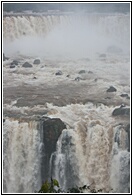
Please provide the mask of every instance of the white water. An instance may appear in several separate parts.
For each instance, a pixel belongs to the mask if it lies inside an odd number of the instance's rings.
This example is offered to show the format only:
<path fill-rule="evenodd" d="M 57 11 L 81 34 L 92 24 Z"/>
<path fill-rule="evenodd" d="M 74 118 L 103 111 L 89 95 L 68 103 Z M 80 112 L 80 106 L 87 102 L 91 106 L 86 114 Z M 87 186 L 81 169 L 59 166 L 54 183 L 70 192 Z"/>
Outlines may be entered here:
<path fill-rule="evenodd" d="M 4 167 L 3 173 L 4 183 L 4 192 L 11 193 L 19 193 L 24 192 L 26 193 L 32 191 L 38 190 L 40 187 L 41 182 L 40 165 L 40 152 L 41 140 L 39 131 L 37 129 L 37 123 L 35 122 L 18 122 L 17 120 L 11 119 L 6 121 L 4 125 L 3 140 L 4 144 L 3 148 L 4 162 L 3 168 Z"/>
<path fill-rule="evenodd" d="M 65 16 L 61 15 L 53 16 L 17 16 L 4 17 L 3 22 L 4 52 L 8 55 L 15 54 L 16 52 L 25 55 L 29 55 L 43 57 L 64 58 L 72 58 L 87 57 L 92 55 L 97 52 L 106 52 L 108 46 L 114 45 L 122 49 L 124 53 L 129 52 L 130 36 L 130 20 L 129 15 L 119 14 L 114 15 L 86 14 L 81 15 L 77 15 Z M 12 40 L 11 44 L 8 40 Z"/>
<path fill-rule="evenodd" d="M 75 182 L 77 186 L 91 185 L 91 188 L 102 189 L 102 192 L 113 192 L 117 193 L 122 192 L 128 192 L 129 184 L 127 178 L 129 178 L 129 162 L 130 154 L 127 150 L 126 142 L 128 138 L 126 132 L 119 123 L 119 121 L 111 116 L 114 107 L 106 107 L 103 105 L 97 107 L 89 103 L 85 105 L 75 104 L 63 107 L 52 106 L 48 104 L 47 106 L 49 111 L 47 116 L 60 118 L 67 124 L 67 129 L 63 130 L 62 134 L 57 143 L 57 150 L 55 153 L 55 159 L 54 164 L 50 165 L 52 170 L 52 177 L 57 179 L 63 190 L 65 190 L 71 185 L 75 186 Z M 41 130 L 37 130 L 37 122 L 25 123 L 7 119 L 4 125 L 4 182 L 7 187 L 4 191 L 7 192 L 33 192 L 41 187 L 41 170 L 40 165 L 42 138 L 41 137 Z M 117 136 L 117 140 L 114 139 L 117 131 L 121 132 L 119 136 Z M 118 141 L 119 139 L 120 145 L 118 146 Z"/>
<path fill-rule="evenodd" d="M 130 95 L 130 79 L 129 75 L 130 71 L 129 50 L 129 15 L 120 14 L 116 15 L 84 15 L 80 16 L 76 15 L 66 16 L 16 16 L 5 17 L 3 23 L 4 53 L 11 58 L 4 62 L 4 86 L 5 92 L 10 92 L 10 88 L 14 87 L 22 89 L 19 94 L 14 93 L 14 97 L 3 97 L 7 102 L 4 103 L 4 116 L 6 120 L 4 124 L 3 136 L 4 148 L 4 166 L 3 170 L 4 184 L 4 192 L 12 192 L 32 193 L 41 188 L 41 165 L 40 160 L 41 156 L 42 134 L 41 130 L 37 125 L 36 119 L 42 115 L 43 111 L 48 110 L 46 116 L 51 117 L 57 117 L 66 123 L 67 127 L 62 133 L 57 143 L 57 150 L 52 154 L 49 166 L 53 176 L 58 180 L 63 189 L 67 189 L 71 185 L 75 186 L 75 184 L 79 186 L 88 185 L 96 189 L 102 189 L 104 193 L 109 192 L 119 193 L 129 192 L 129 162 L 130 154 L 127 149 L 127 134 L 124 129 L 119 123 L 126 125 L 131 120 L 127 117 L 112 118 L 112 113 L 118 102 L 130 105 L 130 101 L 120 97 L 120 94 L 127 93 Z M 79 97 L 75 97 L 75 104 L 72 104 L 60 107 L 45 102 L 45 97 L 50 86 L 57 88 L 59 84 L 70 86 L 77 84 L 75 77 L 79 76 L 78 72 L 83 69 L 89 71 L 93 71 L 94 75 L 85 74 L 81 75 L 83 79 L 79 83 L 84 90 L 83 92 L 88 98 L 93 99 L 97 98 L 97 104 L 88 103 L 84 105 L 76 102 L 80 96 L 80 87 L 79 90 Z M 32 63 L 36 57 L 41 58 L 41 64 L 27 70 L 20 66 L 26 61 Z M 70 96 L 64 89 L 64 94 L 50 95 L 49 99 L 58 100 L 65 99 Z M 32 105 L 20 106 L 14 105 L 20 100 L 26 100 L 30 96 Z M 8 67 L 14 58 L 21 60 L 17 68 L 11 69 Z M 106 97 L 112 97 L 107 106 L 99 103 L 103 95 Z M 105 93 L 107 89 L 111 84 L 117 88 L 117 92 L 111 94 Z M 113 44 L 115 49 L 123 49 L 119 52 L 108 53 L 107 48 Z M 60 77 L 55 76 L 55 72 L 60 69 L 64 74 Z M 36 92 L 29 92 L 33 87 L 40 89 L 39 96 Z M 101 53 L 105 53 L 107 57 L 103 58 L 98 57 Z M 42 97 L 42 105 L 38 104 L 38 97 Z M 28 122 L 20 121 L 21 117 L 29 120 Z M 48 85 L 46 93 L 42 87 Z M 70 78 L 66 78 L 66 74 L 70 74 Z M 29 91 L 24 91 L 28 85 Z M 55 156 L 54 164 L 51 160 Z M 32 80 L 35 75 L 37 80 Z M 98 82 L 93 81 L 98 77 Z M 74 91 L 69 94 L 77 93 Z M 35 106 L 33 101 L 35 99 Z"/>

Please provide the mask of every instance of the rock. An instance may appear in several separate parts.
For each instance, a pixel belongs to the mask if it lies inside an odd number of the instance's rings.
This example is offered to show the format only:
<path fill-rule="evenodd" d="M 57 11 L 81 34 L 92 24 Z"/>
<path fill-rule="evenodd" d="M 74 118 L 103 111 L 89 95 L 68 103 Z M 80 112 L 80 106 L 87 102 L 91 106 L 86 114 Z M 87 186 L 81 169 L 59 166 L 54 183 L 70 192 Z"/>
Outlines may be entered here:
<path fill-rule="evenodd" d="M 81 70 L 80 72 L 79 70 L 79 74 L 82 74 L 87 72 L 85 70 Z"/>
<path fill-rule="evenodd" d="M 120 108 L 125 107 L 127 106 L 125 104 L 121 104 L 120 107 Z"/>
<path fill-rule="evenodd" d="M 38 79 L 35 77 L 33 77 L 33 79 Z"/>
<path fill-rule="evenodd" d="M 76 76 L 75 81 L 79 81 L 83 79 L 79 77 L 77 77 Z"/>
<path fill-rule="evenodd" d="M 56 72 L 55 75 L 63 75 L 62 70 L 61 72 L 60 70 Z"/>
<path fill-rule="evenodd" d="M 62 132 L 62 130 L 66 128 L 66 125 L 58 118 L 51 118 L 53 119 L 45 117 L 43 120 L 43 130 L 44 138 L 43 136 L 44 142 L 44 143 L 48 143 L 46 147 L 47 149 L 48 147 L 48 151 L 54 151 L 56 146 L 56 143 L 59 137 Z M 53 147 L 52 145 L 53 143 Z"/>
<path fill-rule="evenodd" d="M 92 71 L 88 71 L 88 74 L 93 74 L 93 72 Z"/>
<path fill-rule="evenodd" d="M 113 46 L 109 46 L 107 49 L 107 52 L 110 53 L 117 53 L 118 54 L 123 52 L 122 49 L 116 46 L 112 45 Z"/>
<path fill-rule="evenodd" d="M 130 116 L 130 108 L 122 107 L 118 108 L 117 108 L 113 111 L 112 115 L 115 116 L 120 116 L 118 115 L 123 116 Z"/>
<path fill-rule="evenodd" d="M 5 119 L 3 119 L 3 124 L 5 121 Z"/>
<path fill-rule="evenodd" d="M 53 155 L 56 150 L 56 146 L 58 139 L 61 134 L 64 128 L 65 129 L 66 129 L 66 125 L 58 118 L 54 118 L 44 117 L 42 120 L 41 118 L 42 135 L 42 139 L 44 146 L 42 149 L 41 153 L 43 156 L 41 158 L 41 168 L 42 180 L 44 180 L 48 179 L 49 173 L 49 166 L 50 161 L 52 153 Z"/>
<path fill-rule="evenodd" d="M 65 76 L 68 77 L 70 77 L 70 75 Z"/>
<path fill-rule="evenodd" d="M 119 96 L 124 97 L 128 97 L 128 94 L 122 94 Z"/>
<path fill-rule="evenodd" d="M 3 61 L 10 59 L 9 58 L 5 56 L 4 52 L 3 54 Z"/>
<path fill-rule="evenodd" d="M 105 58 L 106 56 L 106 54 L 100 54 L 99 57 L 101 58 Z"/>
<path fill-rule="evenodd" d="M 17 66 L 13 65 L 10 65 L 10 68 L 15 68 Z"/>
<path fill-rule="evenodd" d="M 123 94 L 119 95 L 122 97 L 126 97 L 127 99 L 128 95 L 129 94 Z"/>
<path fill-rule="evenodd" d="M 17 60 L 13 60 L 11 63 L 11 65 L 18 65 L 19 62 Z"/>
<path fill-rule="evenodd" d="M 111 99 L 111 97 L 107 97 L 104 99 Z"/>
<path fill-rule="evenodd" d="M 126 132 L 130 132 L 130 124 L 127 124 L 126 128 L 125 126 L 125 130 Z"/>
<path fill-rule="evenodd" d="M 125 132 L 126 131 L 128 136 L 127 141 L 127 148 L 129 149 L 127 149 L 130 153 L 130 124 L 127 124 L 125 128 Z"/>
<path fill-rule="evenodd" d="M 35 59 L 33 63 L 34 64 L 40 64 L 40 59 Z"/>
<path fill-rule="evenodd" d="M 32 66 L 30 63 L 26 62 L 21 66 L 27 68 L 33 67 Z"/>
<path fill-rule="evenodd" d="M 111 87 L 106 91 L 109 92 L 116 92 L 117 91 L 116 88 L 113 87 L 113 86 L 109 86 Z"/>

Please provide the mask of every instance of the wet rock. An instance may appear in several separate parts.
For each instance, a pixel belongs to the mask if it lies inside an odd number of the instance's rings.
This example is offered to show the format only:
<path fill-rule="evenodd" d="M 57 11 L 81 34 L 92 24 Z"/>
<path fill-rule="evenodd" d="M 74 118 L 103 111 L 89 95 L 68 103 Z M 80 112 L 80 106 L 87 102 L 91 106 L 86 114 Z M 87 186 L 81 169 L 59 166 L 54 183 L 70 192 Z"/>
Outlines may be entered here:
<path fill-rule="evenodd" d="M 21 66 L 27 68 L 31 68 L 32 66 L 30 63 L 26 62 Z"/>
<path fill-rule="evenodd" d="M 130 116 L 130 108 L 122 107 L 118 108 L 117 108 L 113 111 L 112 115 L 115 116 Z"/>
<path fill-rule="evenodd" d="M 130 151 L 130 124 L 129 124 L 125 127 L 125 131 L 127 132 L 127 149 L 129 153 Z"/>
<path fill-rule="evenodd" d="M 61 72 L 60 70 L 56 72 L 55 75 L 63 75 L 62 70 Z"/>
<path fill-rule="evenodd" d="M 127 95 L 126 99 L 130 99 L 129 95 L 128 97 Z"/>
<path fill-rule="evenodd" d="M 104 99 L 111 99 L 111 97 L 107 97 Z"/>
<path fill-rule="evenodd" d="M 126 128 L 125 126 L 125 130 L 126 132 L 130 132 L 130 124 L 127 124 Z"/>
<path fill-rule="evenodd" d="M 18 65 L 20 63 L 16 60 L 13 60 L 11 63 L 11 65 Z"/>
<path fill-rule="evenodd" d="M 93 74 L 93 72 L 92 71 L 88 71 L 88 74 Z"/>
<path fill-rule="evenodd" d="M 115 87 L 111 86 L 110 87 L 107 91 L 108 92 L 116 92 L 117 90 Z"/>
<path fill-rule="evenodd" d="M 48 179 L 49 173 L 49 163 L 52 153 L 56 151 L 56 147 L 57 141 L 63 130 L 64 129 L 66 129 L 66 125 L 60 120 L 62 119 L 56 118 L 52 118 L 52 119 L 48 117 L 43 117 L 45 118 L 41 119 L 41 125 L 43 133 L 42 136 L 43 136 L 42 141 L 43 139 L 44 148 L 42 150 L 42 155 L 45 155 L 42 157 L 41 164 L 41 168 L 42 180 L 44 180 Z"/>
<path fill-rule="evenodd" d="M 66 125 L 58 118 L 44 118 L 43 121 L 43 130 L 44 136 L 43 140 L 44 138 L 44 143 L 47 143 L 48 142 L 47 146 L 48 145 L 46 148 L 48 147 L 48 151 L 50 151 L 50 148 L 52 152 L 54 148 L 59 137 L 62 132 L 62 130 L 66 128 Z M 53 143 L 53 147 L 52 145 Z"/>
<path fill-rule="evenodd" d="M 4 52 L 3 54 L 3 61 L 10 59 L 9 58 L 5 56 Z"/>
<path fill-rule="evenodd" d="M 15 68 L 17 66 L 13 65 L 10 65 L 10 68 Z"/>
<path fill-rule="evenodd" d="M 86 73 L 86 71 L 84 70 L 80 70 L 79 73 L 80 74 Z"/>
<path fill-rule="evenodd" d="M 120 96 L 124 98 L 129 98 L 128 94 L 121 94 Z"/>
<path fill-rule="evenodd" d="M 35 59 L 33 63 L 34 64 L 40 64 L 40 59 Z"/>
<path fill-rule="evenodd" d="M 75 81 L 79 81 L 83 79 L 79 77 L 77 77 L 76 76 Z"/>
<path fill-rule="evenodd" d="M 127 97 L 129 95 L 127 94 L 122 94 L 119 96 L 123 97 Z"/>

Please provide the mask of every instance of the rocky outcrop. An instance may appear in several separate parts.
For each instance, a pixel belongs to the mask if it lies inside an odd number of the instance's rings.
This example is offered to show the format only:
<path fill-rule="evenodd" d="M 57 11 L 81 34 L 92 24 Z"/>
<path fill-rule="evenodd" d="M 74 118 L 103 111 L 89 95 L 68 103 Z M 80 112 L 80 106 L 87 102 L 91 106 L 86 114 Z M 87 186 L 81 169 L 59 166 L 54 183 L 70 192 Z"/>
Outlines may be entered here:
<path fill-rule="evenodd" d="M 112 115 L 115 116 L 130 116 L 130 108 L 122 107 L 118 108 L 117 108 L 113 111 Z"/>
<path fill-rule="evenodd" d="M 93 74 L 93 72 L 92 71 L 88 71 L 88 74 Z"/>
<path fill-rule="evenodd" d="M 77 77 L 76 76 L 75 81 L 77 81 L 84 80 L 80 77 Z"/>
<path fill-rule="evenodd" d="M 107 92 L 116 92 L 118 90 L 114 87 L 112 86 L 111 85 L 109 89 L 107 89 Z"/>
<path fill-rule="evenodd" d="M 10 68 L 15 68 L 15 65 L 10 65 Z"/>
<path fill-rule="evenodd" d="M 123 98 L 129 99 L 131 98 L 127 95 L 129 94 L 121 94 L 120 96 Z"/>
<path fill-rule="evenodd" d="M 80 74 L 86 73 L 86 71 L 84 70 L 80 70 L 79 73 Z"/>
<path fill-rule="evenodd" d="M 43 119 L 41 123 L 42 125 L 43 136 L 42 141 L 43 139 L 44 148 L 42 153 L 44 156 L 42 158 L 41 168 L 42 180 L 43 181 L 47 179 L 48 179 L 49 175 L 49 170 L 50 170 L 49 166 L 50 158 L 52 154 L 52 153 L 56 151 L 56 144 L 58 139 L 62 132 L 62 130 L 66 128 L 66 126 L 59 118 L 55 118 L 51 119 L 51 118 L 46 117 L 44 118 Z"/>
<path fill-rule="evenodd" d="M 20 63 L 16 60 L 13 60 L 11 63 L 11 65 L 18 65 Z"/>
<path fill-rule="evenodd" d="M 40 59 L 35 59 L 33 63 L 34 64 L 40 64 Z"/>
<path fill-rule="evenodd" d="M 46 148 L 49 153 L 51 153 L 56 150 L 56 143 L 59 137 L 62 132 L 62 130 L 66 128 L 65 124 L 58 118 L 52 118 L 54 119 L 49 118 L 45 118 L 43 122 L 43 140 L 45 145 L 46 143 Z"/>
<path fill-rule="evenodd" d="M 55 75 L 63 75 L 62 70 L 61 72 L 60 70 L 56 72 Z"/>
<path fill-rule="evenodd" d="M 3 61 L 10 59 L 9 58 L 5 56 L 4 52 L 3 54 Z"/>
<path fill-rule="evenodd" d="M 31 68 L 32 66 L 30 63 L 26 62 L 21 66 L 27 68 Z"/>
<path fill-rule="evenodd" d="M 128 149 L 127 149 L 130 153 L 130 124 L 128 124 L 125 128 L 126 133 L 127 131 L 128 136 L 127 141 L 127 145 Z"/>

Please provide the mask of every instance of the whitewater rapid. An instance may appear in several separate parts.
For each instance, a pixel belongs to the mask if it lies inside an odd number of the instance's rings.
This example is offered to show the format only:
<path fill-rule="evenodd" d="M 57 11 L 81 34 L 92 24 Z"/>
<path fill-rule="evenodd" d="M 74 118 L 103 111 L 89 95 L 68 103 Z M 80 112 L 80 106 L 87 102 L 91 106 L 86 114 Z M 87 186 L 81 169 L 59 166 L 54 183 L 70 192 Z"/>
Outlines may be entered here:
<path fill-rule="evenodd" d="M 92 189 L 102 189 L 103 193 L 130 193 L 130 115 L 124 115 L 112 116 L 114 109 L 122 107 L 130 108 L 130 56 L 129 49 L 130 33 L 129 20 L 130 16 L 127 14 L 91 14 L 89 15 L 44 15 L 38 16 L 31 15 L 8 15 L 3 18 L 3 46 L 5 55 L 10 58 L 3 62 L 3 151 L 3 193 L 34 193 L 39 190 L 45 179 L 51 177 L 56 178 L 64 191 L 71 187 L 78 186 L 90 185 Z M 57 141 L 54 151 L 47 152 L 45 140 L 44 136 L 45 118 L 56 119 L 60 119 L 65 125 Z M 25 62 L 29 62 L 33 66 L 29 68 L 22 67 Z M 14 60 L 18 60 L 18 64 L 13 68 L 9 67 Z M 116 88 L 116 92 L 107 92 L 111 85 Z M 40 58 L 40 64 L 37 65 L 33 63 L 36 58 Z M 62 75 L 55 75 L 60 71 Z M 127 93 L 127 97 L 120 96 Z"/>

